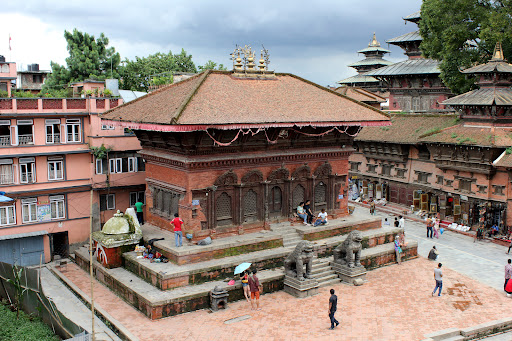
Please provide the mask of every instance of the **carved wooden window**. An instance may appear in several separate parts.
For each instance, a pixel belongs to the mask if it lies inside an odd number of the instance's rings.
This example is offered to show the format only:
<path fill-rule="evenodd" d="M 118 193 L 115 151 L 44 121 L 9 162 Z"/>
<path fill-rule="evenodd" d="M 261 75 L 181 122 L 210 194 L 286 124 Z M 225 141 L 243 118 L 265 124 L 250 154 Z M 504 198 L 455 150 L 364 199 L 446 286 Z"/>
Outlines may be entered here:
<path fill-rule="evenodd" d="M 225 191 L 216 199 L 216 214 L 217 226 L 233 225 L 232 213 L 232 209 L 231 198 Z"/>
<path fill-rule="evenodd" d="M 436 184 L 443 185 L 443 183 L 444 177 L 442 176 L 437 175 L 437 177 Z"/>
<path fill-rule="evenodd" d="M 315 186 L 314 196 L 314 200 L 316 209 L 325 208 L 327 208 L 323 206 L 325 206 L 327 202 L 326 197 L 326 186 L 322 181 Z"/>
<path fill-rule="evenodd" d="M 296 208 L 299 204 L 299 203 L 304 201 L 305 194 L 305 190 L 303 186 L 301 185 L 297 185 L 293 191 L 292 200 L 293 200 L 292 204 L 293 208 Z"/>
<path fill-rule="evenodd" d="M 367 164 L 367 172 L 370 173 L 376 173 L 376 171 L 377 165 Z"/>
<path fill-rule="evenodd" d="M 350 169 L 351 171 L 358 172 L 359 170 L 359 168 L 360 162 L 352 162 L 351 164 L 350 162 L 351 169 Z"/>
<path fill-rule="evenodd" d="M 162 216 L 168 217 L 172 217 L 176 213 L 178 213 L 178 209 L 180 194 L 166 189 L 158 188 L 153 188 L 153 210 L 158 214 Z"/>
<path fill-rule="evenodd" d="M 417 180 L 415 180 L 419 183 L 424 183 L 424 184 L 428 183 L 428 178 L 431 174 L 430 173 L 420 172 L 416 171 L 417 175 Z"/>
<path fill-rule="evenodd" d="M 281 212 L 282 208 L 282 192 L 280 187 L 279 186 L 275 186 L 271 189 L 270 208 L 270 212 L 276 213 L 277 212 Z"/>
<path fill-rule="evenodd" d="M 461 179 L 459 181 L 459 190 L 462 191 L 471 192 L 471 186 L 472 182 L 471 180 Z"/>
<path fill-rule="evenodd" d="M 492 194 L 499 195 L 504 195 L 504 192 L 505 186 L 496 185 L 492 185 L 493 189 L 494 187 L 494 193 Z"/>
<path fill-rule="evenodd" d="M 402 178 L 406 177 L 405 176 L 405 172 L 406 174 L 407 169 L 400 168 L 396 168 L 396 173 L 397 177 Z"/>
<path fill-rule="evenodd" d="M 255 191 L 251 190 L 249 190 L 246 194 L 244 198 L 244 221 L 247 222 L 255 221 L 258 219 L 257 216 L 257 195 Z"/>
<path fill-rule="evenodd" d="M 487 186 L 483 185 L 477 185 L 478 189 L 478 193 L 486 193 L 487 191 Z"/>
<path fill-rule="evenodd" d="M 453 183 L 453 180 L 444 179 L 446 180 L 444 180 L 445 182 L 445 186 L 450 187 L 452 187 Z"/>
<path fill-rule="evenodd" d="M 386 176 L 391 176 L 391 170 L 392 166 L 390 165 L 382 165 L 381 170 L 381 175 Z"/>

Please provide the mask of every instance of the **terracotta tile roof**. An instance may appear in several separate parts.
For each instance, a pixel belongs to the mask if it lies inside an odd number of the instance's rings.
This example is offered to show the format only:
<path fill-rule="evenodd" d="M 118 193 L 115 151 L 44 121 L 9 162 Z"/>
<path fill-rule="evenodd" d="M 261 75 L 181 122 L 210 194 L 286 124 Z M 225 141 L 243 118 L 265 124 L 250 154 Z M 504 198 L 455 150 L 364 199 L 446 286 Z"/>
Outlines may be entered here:
<path fill-rule="evenodd" d="M 342 94 L 359 101 L 367 103 L 367 102 L 376 103 L 381 103 L 386 102 L 386 98 L 380 96 L 369 91 L 355 87 L 343 86 L 333 90 Z"/>
<path fill-rule="evenodd" d="M 454 126 L 428 134 L 425 136 L 421 137 L 421 141 L 426 142 L 442 143 L 446 144 L 463 145 L 469 145 L 493 147 L 508 147 L 512 146 L 512 128 L 485 127 L 479 126 L 473 126 L 461 124 Z"/>
<path fill-rule="evenodd" d="M 207 71 L 180 82 L 166 87 L 106 112 L 101 118 L 107 120 L 148 124 L 185 126 L 196 125 L 223 125 L 284 124 L 291 126 L 295 124 L 310 125 L 326 125 L 332 123 L 336 125 L 352 124 L 359 125 L 387 125 L 390 119 L 381 111 L 296 76 L 288 74 L 278 74 L 272 79 L 245 79 L 233 77 L 231 71 Z"/>
<path fill-rule="evenodd" d="M 396 114 L 391 116 L 392 125 L 384 127 L 364 127 L 356 138 L 355 141 L 371 141 L 386 142 L 402 144 L 414 144 L 420 142 L 420 137 L 433 129 L 443 129 L 457 124 L 457 115 L 449 114 L 438 115 L 418 114 Z"/>

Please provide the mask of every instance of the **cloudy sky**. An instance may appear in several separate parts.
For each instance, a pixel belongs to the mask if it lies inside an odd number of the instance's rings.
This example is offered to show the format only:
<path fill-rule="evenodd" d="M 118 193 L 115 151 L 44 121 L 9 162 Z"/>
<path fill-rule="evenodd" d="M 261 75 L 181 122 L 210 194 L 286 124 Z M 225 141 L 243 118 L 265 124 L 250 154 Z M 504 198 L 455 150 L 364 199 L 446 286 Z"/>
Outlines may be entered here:
<path fill-rule="evenodd" d="M 402 18 L 420 9 L 421 0 L 362 0 L 270 1 L 266 0 L 251 2 L 239 1 L 177 0 L 148 0 L 144 1 L 94 0 L 83 1 L 65 0 L 25 0 L 21 1 L 3 1 L 0 16 L 0 52 L 7 60 L 18 62 L 18 68 L 25 69 L 27 63 L 39 63 L 41 69 L 49 69 L 51 60 L 64 64 L 67 54 L 63 31 L 77 29 L 98 36 L 102 31 L 123 58 L 132 58 L 170 50 L 176 53 L 183 48 L 192 55 L 196 65 L 204 64 L 209 59 L 232 68 L 229 56 L 236 44 L 253 46 L 259 52 L 262 43 L 269 52 L 271 64 L 268 68 L 281 72 L 290 72 L 325 86 L 355 74 L 355 70 L 345 66 L 363 58 L 355 52 L 367 46 L 374 31 L 383 47 L 387 47 L 386 40 L 417 29 L 415 24 L 409 23 L 405 25 Z M 387 56 L 387 60 L 398 61 L 406 59 L 401 49 L 390 46 L 391 54 Z M 12 50 L 8 50 L 10 33 Z"/>

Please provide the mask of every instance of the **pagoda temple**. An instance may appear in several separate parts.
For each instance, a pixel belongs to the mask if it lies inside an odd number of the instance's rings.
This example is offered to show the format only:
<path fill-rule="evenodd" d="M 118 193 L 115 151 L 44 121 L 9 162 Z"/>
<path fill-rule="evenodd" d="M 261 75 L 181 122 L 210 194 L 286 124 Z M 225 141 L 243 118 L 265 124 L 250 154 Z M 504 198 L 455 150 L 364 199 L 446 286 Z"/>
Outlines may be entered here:
<path fill-rule="evenodd" d="M 106 124 L 119 125 L 132 129 L 143 146 L 141 154 L 146 161 L 147 188 L 146 193 L 147 216 L 145 220 L 152 224 L 165 229 L 171 229 L 169 222 L 176 212 L 185 220 L 185 230 L 200 236 L 220 237 L 258 231 L 267 227 L 270 222 L 291 218 L 299 202 L 310 199 L 314 211 L 324 208 L 335 217 L 347 215 L 347 188 L 348 158 L 352 151 L 353 139 L 363 126 L 384 126 L 390 124 L 387 116 L 377 109 L 291 74 L 268 71 L 264 52 L 256 67 L 253 52 L 247 48 L 237 48 L 233 54 L 234 67 L 232 71 L 206 71 L 176 84 L 172 84 L 107 112 L 102 117 Z"/>
<path fill-rule="evenodd" d="M 388 91 L 382 85 L 379 80 L 371 76 L 366 75 L 369 71 L 393 64 L 394 63 L 383 58 L 385 54 L 390 53 L 390 51 L 381 47 L 380 43 L 377 40 L 374 32 L 372 39 L 366 48 L 357 51 L 365 56 L 365 59 L 359 61 L 348 65 L 348 66 L 357 70 L 358 74 L 340 81 L 336 82 L 342 86 L 358 87 L 374 92 L 381 92 Z"/>
<path fill-rule="evenodd" d="M 439 77 L 440 71 L 438 66 L 439 62 L 431 59 L 423 58 L 420 46 L 422 39 L 418 30 L 414 31 L 386 41 L 387 43 L 401 47 L 405 52 L 408 57 L 408 60 L 379 68 L 366 73 L 365 76 L 369 77 L 373 77 L 384 83 L 389 88 L 389 109 L 395 111 L 413 112 L 417 113 L 424 112 L 441 112 L 446 111 L 446 107 L 442 102 L 449 98 L 452 94 Z M 406 22 L 410 22 L 416 24 L 421 20 L 420 11 L 403 18 Z"/>

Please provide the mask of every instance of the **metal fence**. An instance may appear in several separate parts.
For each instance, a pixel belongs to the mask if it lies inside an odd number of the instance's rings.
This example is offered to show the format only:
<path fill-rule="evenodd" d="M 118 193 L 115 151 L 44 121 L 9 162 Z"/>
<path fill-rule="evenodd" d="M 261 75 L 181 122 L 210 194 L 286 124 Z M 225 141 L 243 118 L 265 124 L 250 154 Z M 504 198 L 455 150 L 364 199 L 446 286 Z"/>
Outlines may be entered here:
<path fill-rule="evenodd" d="M 54 333 L 65 339 L 75 336 L 79 338 L 71 340 L 89 341 L 87 332 L 82 328 L 64 316 L 57 308 L 53 301 L 45 296 L 40 280 L 39 269 L 23 267 L 18 267 L 23 269 L 21 280 L 21 286 L 26 290 L 23 295 L 21 301 L 21 307 L 26 313 L 38 316 L 48 325 L 53 329 Z M 15 296 L 15 286 L 7 281 L 8 278 L 14 280 L 13 265 L 0 262 L 0 296 L 12 303 Z"/>

